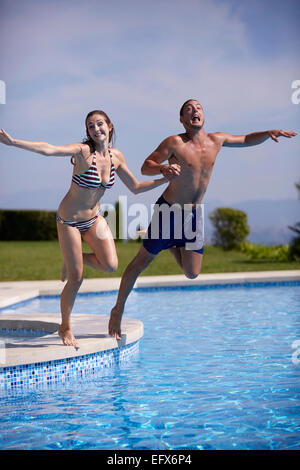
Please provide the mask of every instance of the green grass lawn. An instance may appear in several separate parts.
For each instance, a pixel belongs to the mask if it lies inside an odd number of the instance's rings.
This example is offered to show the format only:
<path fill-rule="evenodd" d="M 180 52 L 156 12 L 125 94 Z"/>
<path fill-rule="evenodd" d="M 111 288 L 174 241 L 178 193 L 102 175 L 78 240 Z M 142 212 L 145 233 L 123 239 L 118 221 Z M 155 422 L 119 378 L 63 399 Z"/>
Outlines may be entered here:
<path fill-rule="evenodd" d="M 59 278 L 63 258 L 57 241 L 1 241 L 0 246 L 0 281 L 43 280 L 54 280 Z M 296 262 L 251 261 L 247 259 L 246 255 L 237 251 L 223 251 L 220 247 L 206 246 L 203 261 L 202 273 L 240 272 L 247 271 L 258 271 L 300 269 L 300 264 Z M 136 242 L 124 243 L 120 242 L 116 244 L 119 261 L 119 266 L 117 272 L 109 274 L 84 267 L 84 278 L 109 277 L 120 277 L 128 264 L 139 250 L 141 244 Z M 183 274 L 172 256 L 168 251 L 163 251 L 157 257 L 141 275 Z M 91 251 L 87 245 L 83 244 L 84 251 Z"/>

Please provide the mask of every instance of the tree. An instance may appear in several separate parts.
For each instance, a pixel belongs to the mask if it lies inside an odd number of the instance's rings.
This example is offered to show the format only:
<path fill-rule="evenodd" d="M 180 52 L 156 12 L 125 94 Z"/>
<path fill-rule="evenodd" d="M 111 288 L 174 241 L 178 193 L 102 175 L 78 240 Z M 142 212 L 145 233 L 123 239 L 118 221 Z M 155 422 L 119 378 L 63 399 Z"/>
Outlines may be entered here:
<path fill-rule="evenodd" d="M 122 207 L 120 201 L 117 201 L 115 204 L 115 217 L 116 217 L 115 221 L 116 227 L 115 226 L 116 234 L 116 241 L 123 240 L 124 235 L 123 232 L 123 228 L 122 211 Z"/>
<path fill-rule="evenodd" d="M 290 251 L 292 259 L 299 260 L 300 260 L 300 222 L 298 222 L 294 227 L 290 226 L 287 227 L 298 235 L 294 237 L 293 237 L 289 245 L 290 247 Z M 296 182 L 295 185 L 298 191 L 298 196 L 300 200 L 300 180 L 297 184 Z"/>
<path fill-rule="evenodd" d="M 236 209 L 228 208 L 218 208 L 208 215 L 214 227 L 214 244 L 221 246 L 225 250 L 229 250 L 234 248 L 238 248 L 250 233 L 250 229 L 247 220 L 247 214 L 244 212 Z"/>

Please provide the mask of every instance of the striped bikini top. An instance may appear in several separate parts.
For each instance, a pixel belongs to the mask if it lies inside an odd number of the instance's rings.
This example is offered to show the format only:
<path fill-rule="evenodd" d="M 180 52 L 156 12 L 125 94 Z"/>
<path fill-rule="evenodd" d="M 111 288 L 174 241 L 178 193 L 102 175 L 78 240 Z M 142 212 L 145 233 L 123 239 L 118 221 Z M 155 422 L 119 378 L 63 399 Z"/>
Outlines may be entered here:
<path fill-rule="evenodd" d="M 108 189 L 112 187 L 114 183 L 115 179 L 115 168 L 112 159 L 112 155 L 110 149 L 108 149 L 110 157 L 111 163 L 110 179 L 108 185 L 103 185 L 100 180 L 96 164 L 96 152 L 94 153 L 93 160 L 91 165 L 87 171 L 81 174 L 77 174 L 73 175 L 72 180 L 73 182 L 82 187 L 89 188 L 103 188 Z"/>

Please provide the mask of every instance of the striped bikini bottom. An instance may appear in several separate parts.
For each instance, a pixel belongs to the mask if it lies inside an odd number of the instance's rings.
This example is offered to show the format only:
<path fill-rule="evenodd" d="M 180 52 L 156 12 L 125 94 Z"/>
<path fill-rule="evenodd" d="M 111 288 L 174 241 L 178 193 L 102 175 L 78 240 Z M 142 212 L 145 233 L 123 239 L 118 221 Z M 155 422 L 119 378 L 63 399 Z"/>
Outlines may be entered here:
<path fill-rule="evenodd" d="M 99 210 L 97 214 L 97 215 L 85 221 L 75 222 L 67 221 L 63 220 L 56 212 L 56 219 L 58 223 L 65 224 L 76 228 L 82 233 L 88 230 L 89 226 L 90 228 L 99 216 L 100 214 Z"/>

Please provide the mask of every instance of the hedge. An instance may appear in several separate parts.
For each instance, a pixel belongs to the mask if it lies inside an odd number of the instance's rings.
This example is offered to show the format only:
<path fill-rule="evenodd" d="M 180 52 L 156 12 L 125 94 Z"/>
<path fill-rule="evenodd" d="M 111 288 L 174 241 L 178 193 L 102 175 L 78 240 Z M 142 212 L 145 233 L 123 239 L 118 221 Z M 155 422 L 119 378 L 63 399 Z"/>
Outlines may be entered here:
<path fill-rule="evenodd" d="M 55 211 L 29 210 L 0 210 L 0 240 L 52 240 L 57 239 L 56 216 Z"/>
<path fill-rule="evenodd" d="M 258 260 L 284 262 L 291 262 L 291 254 L 290 249 L 288 245 L 266 246 L 258 244 L 254 244 L 249 242 L 242 243 L 240 248 L 241 252 L 246 254 L 250 260 Z"/>

